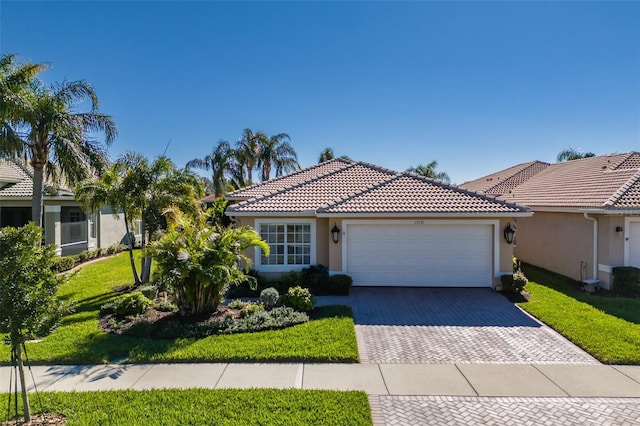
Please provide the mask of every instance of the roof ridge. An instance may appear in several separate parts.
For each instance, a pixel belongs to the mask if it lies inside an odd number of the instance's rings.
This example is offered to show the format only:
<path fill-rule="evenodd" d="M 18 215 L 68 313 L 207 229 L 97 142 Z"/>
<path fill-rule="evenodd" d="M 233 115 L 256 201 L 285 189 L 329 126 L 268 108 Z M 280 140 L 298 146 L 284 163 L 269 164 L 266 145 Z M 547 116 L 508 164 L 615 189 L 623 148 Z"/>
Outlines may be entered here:
<path fill-rule="evenodd" d="M 484 192 L 487 192 L 495 188 L 499 185 L 503 183 L 521 173 L 529 169 L 538 164 L 552 165 L 549 163 L 538 160 L 533 160 L 533 161 L 522 163 L 518 165 L 514 166 L 514 168 L 521 166 L 526 164 L 526 166 L 517 170 L 503 179 L 498 181 L 493 185 L 486 188 Z M 526 182 L 528 180 L 528 179 L 524 181 Z"/>
<path fill-rule="evenodd" d="M 456 185 L 451 184 L 438 180 L 422 176 L 407 172 L 402 172 L 408 177 L 426 181 L 435 185 L 461 193 L 466 195 L 479 196 L 488 201 L 497 202 L 502 205 L 517 209 L 517 210 L 522 210 L 522 206 L 527 208 L 524 210 L 530 211 L 530 207 L 517 204 L 517 203 L 508 201 L 493 195 L 466 189 Z"/>
<path fill-rule="evenodd" d="M 342 161 L 346 161 L 350 163 L 346 167 L 339 169 L 330 171 L 326 173 L 319 175 L 315 176 L 310 179 L 297 182 L 291 185 L 280 188 L 271 192 L 265 193 L 259 195 L 242 201 L 236 204 L 229 207 L 235 210 L 236 207 L 241 207 L 260 200 L 294 189 L 318 180 L 332 175 L 352 168 L 361 163 L 345 160 L 339 159 Z M 326 162 L 333 161 L 333 159 L 328 161 Z M 303 170 L 308 170 L 308 168 Z"/>
<path fill-rule="evenodd" d="M 341 158 L 334 158 L 297 171 L 262 182 L 254 183 L 253 184 L 236 190 L 226 195 L 232 196 L 233 193 L 243 191 L 249 190 L 267 183 L 271 183 L 303 173 L 318 168 L 331 162 L 338 162 L 345 163 L 347 168 L 351 165 L 355 163 L 354 161 Z M 284 186 L 282 189 L 288 188 L 297 185 L 297 183 L 289 186 Z M 326 173 L 315 177 L 324 176 L 334 171 L 330 171 Z M 313 180 L 313 178 L 308 180 L 304 180 L 301 182 L 308 182 Z"/>
<path fill-rule="evenodd" d="M 316 210 L 319 212 L 325 211 L 345 203 L 359 196 L 372 191 L 385 185 L 395 180 L 396 180 L 402 176 L 399 172 L 395 172 L 394 175 L 390 176 L 386 179 L 381 180 L 381 181 L 350 194 L 343 198 L 335 202 L 321 206 Z"/>
<path fill-rule="evenodd" d="M 618 154 L 623 156 L 623 158 L 615 164 L 609 168 L 608 169 L 607 171 L 628 170 L 633 170 L 633 168 L 629 169 L 619 169 L 620 166 L 632 157 L 636 155 L 640 155 L 640 153 L 633 151 L 631 151 L 627 153 Z M 615 155 L 617 154 L 612 154 Z"/>
<path fill-rule="evenodd" d="M 623 184 L 620 188 L 607 199 L 603 205 L 603 207 L 610 207 L 614 206 L 619 199 L 623 197 L 640 178 L 640 168 L 638 171 Z"/>

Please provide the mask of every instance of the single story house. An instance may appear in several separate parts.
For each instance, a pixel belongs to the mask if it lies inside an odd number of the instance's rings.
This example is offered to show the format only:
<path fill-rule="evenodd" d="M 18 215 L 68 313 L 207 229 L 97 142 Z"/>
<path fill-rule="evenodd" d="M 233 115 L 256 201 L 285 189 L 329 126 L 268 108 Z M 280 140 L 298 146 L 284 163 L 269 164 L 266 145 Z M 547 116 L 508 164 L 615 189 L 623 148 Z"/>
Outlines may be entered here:
<path fill-rule="evenodd" d="M 518 218 L 530 217 L 531 212 L 525 207 L 405 172 L 397 172 L 362 162 L 333 159 L 294 173 L 229 193 L 225 198 L 237 203 L 228 206 L 226 214 L 235 220 L 236 226 L 252 226 L 271 247 L 268 257 L 258 248 L 250 254 L 255 269 L 264 274 L 277 274 L 318 264 L 327 266 L 331 274 L 349 274 L 357 286 L 411 286 L 500 287 L 500 275 L 511 273 L 512 246 L 503 239 L 504 230 Z"/>
<path fill-rule="evenodd" d="M 553 164 L 537 161 L 521 164 L 463 184 L 462 188 L 495 196 L 505 201 L 529 206 L 534 216 L 517 219 L 517 246 L 514 254 L 522 260 L 577 280 L 592 283 L 598 282 L 604 288 L 610 288 L 612 277 L 612 268 L 616 266 L 640 266 L 640 152 L 630 152 L 621 154 L 611 154 Z"/>
<path fill-rule="evenodd" d="M 49 182 L 45 182 L 43 201 L 44 206 L 43 219 L 44 235 L 46 244 L 56 244 L 58 254 L 67 255 L 75 254 L 85 250 L 101 247 L 105 248 L 113 244 L 120 243 L 126 240 L 124 221 L 121 214 L 114 215 L 111 207 L 106 207 L 93 214 L 85 214 L 76 200 L 72 191 L 65 187 L 56 188 Z M 0 227 L 10 226 L 17 227 L 23 226 L 31 220 L 31 205 L 33 190 L 33 170 L 27 163 L 18 160 L 0 159 Z"/>

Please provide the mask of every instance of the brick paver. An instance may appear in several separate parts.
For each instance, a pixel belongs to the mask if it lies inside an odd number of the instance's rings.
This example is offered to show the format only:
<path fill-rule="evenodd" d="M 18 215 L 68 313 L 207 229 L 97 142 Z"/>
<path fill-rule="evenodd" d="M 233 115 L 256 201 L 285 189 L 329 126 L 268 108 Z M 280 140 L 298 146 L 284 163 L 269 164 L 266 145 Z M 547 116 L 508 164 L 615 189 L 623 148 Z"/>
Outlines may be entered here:
<path fill-rule="evenodd" d="M 596 426 L 609 425 L 630 426 L 640 424 L 640 398 L 528 398 L 429 396 L 378 396 L 378 401 L 374 403 L 377 409 L 378 416 L 381 409 L 385 425 L 440 425 L 444 426 L 505 425 L 586 426 Z"/>
<path fill-rule="evenodd" d="M 322 304 L 342 303 L 350 305 L 353 310 L 361 362 L 394 363 L 485 363 L 508 364 L 526 363 L 581 364 L 600 364 L 595 359 L 548 327 L 536 321 L 502 296 L 491 289 L 481 288 L 400 288 L 354 287 L 349 297 L 329 297 L 317 299 Z"/>

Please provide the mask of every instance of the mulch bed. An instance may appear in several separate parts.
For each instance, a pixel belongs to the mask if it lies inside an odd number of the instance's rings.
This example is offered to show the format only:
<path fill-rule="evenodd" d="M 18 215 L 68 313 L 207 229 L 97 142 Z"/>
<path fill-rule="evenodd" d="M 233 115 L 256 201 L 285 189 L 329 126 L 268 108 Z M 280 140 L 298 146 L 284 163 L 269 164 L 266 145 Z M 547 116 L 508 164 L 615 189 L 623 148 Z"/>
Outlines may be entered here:
<path fill-rule="evenodd" d="M 55 413 L 39 413 L 31 416 L 31 422 L 27 423 L 24 420 L 24 418 L 20 418 L 12 420 L 5 421 L 0 425 L 5 426 L 16 426 L 20 425 L 39 426 L 61 426 L 67 424 L 67 418 L 63 415 Z"/>

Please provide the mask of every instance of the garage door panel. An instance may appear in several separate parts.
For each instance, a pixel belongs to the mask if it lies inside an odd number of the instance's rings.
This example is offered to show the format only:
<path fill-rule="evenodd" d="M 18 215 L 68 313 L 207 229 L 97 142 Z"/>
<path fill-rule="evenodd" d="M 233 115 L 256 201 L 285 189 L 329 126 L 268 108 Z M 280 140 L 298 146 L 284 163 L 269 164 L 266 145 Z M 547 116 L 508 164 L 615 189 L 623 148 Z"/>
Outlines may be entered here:
<path fill-rule="evenodd" d="M 349 224 L 347 231 L 347 271 L 354 280 L 354 285 L 437 286 L 475 287 L 491 285 L 493 249 L 491 225 L 409 225 L 381 224 L 371 225 Z"/>

